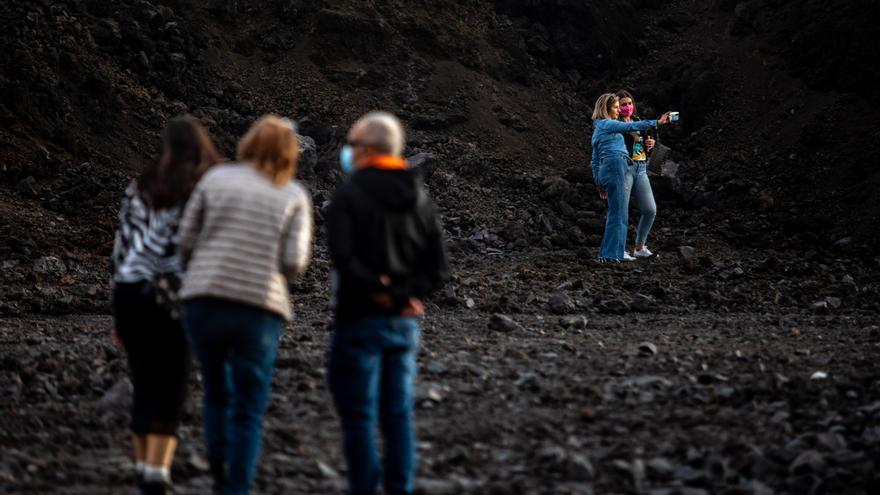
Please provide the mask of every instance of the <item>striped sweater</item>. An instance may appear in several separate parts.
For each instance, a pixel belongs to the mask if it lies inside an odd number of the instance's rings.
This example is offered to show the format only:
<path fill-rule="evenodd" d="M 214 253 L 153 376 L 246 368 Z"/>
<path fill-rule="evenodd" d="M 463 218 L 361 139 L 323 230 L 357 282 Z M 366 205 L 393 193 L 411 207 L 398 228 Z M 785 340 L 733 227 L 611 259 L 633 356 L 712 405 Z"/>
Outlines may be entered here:
<path fill-rule="evenodd" d="M 181 291 L 181 300 L 205 297 L 225 299 L 250 305 L 275 313 L 290 321 L 291 313 L 288 280 L 304 271 L 309 261 L 312 238 L 312 207 L 308 192 L 297 182 L 291 182 L 281 187 L 275 186 L 268 178 L 248 164 L 231 163 L 214 166 L 200 180 L 185 209 L 180 227 L 181 256 L 187 271 Z"/>
<path fill-rule="evenodd" d="M 155 280 L 157 275 L 170 273 L 180 276 L 182 270 L 179 255 L 177 231 L 182 208 L 151 209 L 139 195 L 136 181 L 132 181 L 126 190 L 119 211 L 119 227 L 116 232 L 113 251 L 111 259 L 112 283 L 132 283 Z"/>

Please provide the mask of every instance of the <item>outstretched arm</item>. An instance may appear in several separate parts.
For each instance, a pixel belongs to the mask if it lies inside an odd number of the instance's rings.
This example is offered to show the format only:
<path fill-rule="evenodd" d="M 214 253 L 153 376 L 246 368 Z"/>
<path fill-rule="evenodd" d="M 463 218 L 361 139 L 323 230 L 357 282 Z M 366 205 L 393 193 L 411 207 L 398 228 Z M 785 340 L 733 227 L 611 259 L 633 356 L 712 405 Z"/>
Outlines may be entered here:
<path fill-rule="evenodd" d="M 655 127 L 659 124 L 657 120 L 644 120 L 628 122 L 623 122 L 609 119 L 604 122 L 605 131 L 612 133 L 624 133 L 640 131 L 645 131 Z"/>

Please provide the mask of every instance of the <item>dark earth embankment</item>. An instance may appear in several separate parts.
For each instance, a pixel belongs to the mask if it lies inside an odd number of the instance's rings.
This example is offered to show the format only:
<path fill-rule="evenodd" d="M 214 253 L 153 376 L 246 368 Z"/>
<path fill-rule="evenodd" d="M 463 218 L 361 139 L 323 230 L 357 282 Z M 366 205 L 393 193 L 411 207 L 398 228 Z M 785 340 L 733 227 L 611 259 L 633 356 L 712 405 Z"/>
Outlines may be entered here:
<path fill-rule="evenodd" d="M 420 486 L 424 493 L 641 493 L 662 494 L 877 493 L 880 456 L 880 280 L 878 172 L 869 150 L 880 137 L 867 112 L 880 99 L 877 66 L 870 64 L 878 6 L 858 1 L 619 0 L 593 3 L 564 0 L 464 1 L 77 1 L 0 3 L 0 215 L 0 408 L 0 493 L 126 493 L 125 360 L 109 341 L 107 266 L 118 200 L 126 183 L 154 155 L 163 123 L 178 112 L 192 112 L 206 123 L 227 155 L 254 118 L 269 111 L 297 118 L 307 143 L 302 172 L 319 212 L 342 177 L 335 159 L 348 125 L 360 114 L 375 107 L 393 110 L 407 123 L 410 156 L 417 154 L 442 211 L 457 276 L 428 306 L 419 390 Z M 323 383 L 322 364 L 328 333 L 326 254 L 319 229 L 315 260 L 308 274 L 294 285 L 297 320 L 283 337 L 257 493 L 340 493 L 342 464 L 334 415 Z M 663 131 L 679 173 L 654 178 L 660 211 L 650 245 L 659 256 L 633 265 L 594 265 L 604 212 L 588 173 L 591 104 L 599 93 L 623 86 L 637 93 L 645 117 L 670 109 L 682 111 L 682 125 Z M 182 493 L 206 492 L 198 407 L 199 387 L 195 377 L 174 475 Z"/>

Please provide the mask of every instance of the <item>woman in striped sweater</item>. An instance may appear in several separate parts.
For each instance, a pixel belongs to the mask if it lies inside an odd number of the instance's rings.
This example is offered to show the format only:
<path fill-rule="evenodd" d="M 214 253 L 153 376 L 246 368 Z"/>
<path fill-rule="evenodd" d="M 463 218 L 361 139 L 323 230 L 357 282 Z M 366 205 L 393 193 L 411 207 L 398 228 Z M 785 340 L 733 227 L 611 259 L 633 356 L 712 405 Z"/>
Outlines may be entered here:
<path fill-rule="evenodd" d="M 311 253 L 312 211 L 310 196 L 304 187 L 294 180 L 299 148 L 294 126 L 288 120 L 268 115 L 255 123 L 238 145 L 238 163 L 225 164 L 214 168 L 202 178 L 187 206 L 181 225 L 182 257 L 188 271 L 181 292 L 186 333 L 202 372 L 204 391 L 204 430 L 208 456 L 215 482 L 215 493 L 234 495 L 247 493 L 253 477 L 260 448 L 262 418 L 268 402 L 271 379 L 281 330 L 284 322 L 292 319 L 287 281 L 305 270 Z"/>
<path fill-rule="evenodd" d="M 163 132 L 160 160 L 150 164 L 127 189 L 120 208 L 120 225 L 117 231 L 111 260 L 113 289 L 114 339 L 123 345 L 127 355 L 134 392 L 131 427 L 133 434 L 134 457 L 139 474 L 141 492 L 145 494 L 164 494 L 170 486 L 170 468 L 177 442 L 176 433 L 184 402 L 190 365 L 190 355 L 176 309 L 168 299 L 182 276 L 177 230 L 183 207 L 203 173 L 218 161 L 219 157 L 206 130 L 191 116 L 173 118 Z"/>

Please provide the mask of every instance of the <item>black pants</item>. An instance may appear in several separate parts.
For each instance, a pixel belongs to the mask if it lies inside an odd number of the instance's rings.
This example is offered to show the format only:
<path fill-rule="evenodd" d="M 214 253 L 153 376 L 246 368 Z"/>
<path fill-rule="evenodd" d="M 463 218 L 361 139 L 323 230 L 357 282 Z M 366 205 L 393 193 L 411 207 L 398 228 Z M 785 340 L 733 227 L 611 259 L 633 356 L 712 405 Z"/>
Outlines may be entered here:
<path fill-rule="evenodd" d="M 149 292 L 147 283 L 124 284 L 118 282 L 113 293 L 113 306 L 116 328 L 128 356 L 129 369 L 134 391 L 131 427 L 134 434 L 151 434 L 176 435 L 177 427 L 182 414 L 191 362 L 189 350 L 181 324 L 170 317 L 169 313 L 157 304 Z"/>

